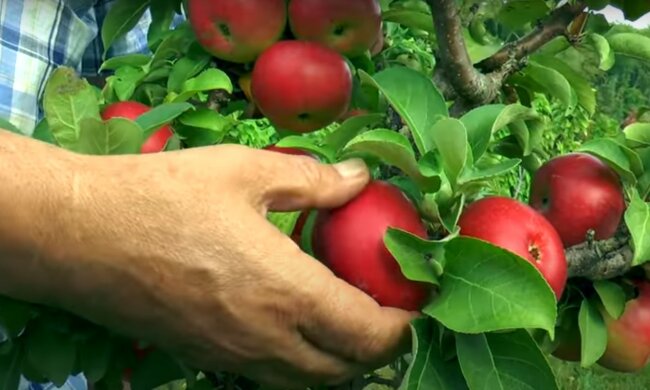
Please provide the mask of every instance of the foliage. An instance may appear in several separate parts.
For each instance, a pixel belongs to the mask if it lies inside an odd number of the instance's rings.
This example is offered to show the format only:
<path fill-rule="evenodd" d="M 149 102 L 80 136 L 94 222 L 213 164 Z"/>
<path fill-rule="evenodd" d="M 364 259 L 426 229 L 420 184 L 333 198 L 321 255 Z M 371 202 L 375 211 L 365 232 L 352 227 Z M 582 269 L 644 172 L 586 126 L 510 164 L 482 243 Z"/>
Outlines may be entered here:
<path fill-rule="evenodd" d="M 634 240 L 636 266 L 644 263 L 650 244 L 643 234 L 648 219 L 650 184 L 647 171 L 650 162 L 648 129 L 635 124 L 622 130 L 618 125 L 621 93 L 627 105 L 645 104 L 642 95 L 621 87 L 634 79 L 640 89 L 646 87 L 650 51 L 644 34 L 590 24 L 574 43 L 561 35 L 531 55 L 527 64 L 507 78 L 497 100 L 454 116 L 441 88 L 434 82 L 436 41 L 429 7 L 419 0 L 382 1 L 387 45 L 379 55 L 348 59 L 356 80 L 353 106 L 367 109 L 369 114 L 342 120 L 307 136 L 277 131 L 269 121 L 254 112 L 254 102 L 248 101 L 238 80 L 248 69 L 216 61 L 199 46 L 187 22 L 169 30 L 170 15 L 181 11 L 181 1 L 169 1 L 166 7 L 157 8 L 149 36 L 150 55 L 129 55 L 105 60 L 102 70 L 108 75 L 106 84 L 100 91 L 66 67 L 58 68 L 49 79 L 43 101 L 45 117 L 34 134 L 38 139 L 84 154 L 136 154 L 142 143 L 160 124 L 172 124 L 176 137 L 166 150 L 236 142 L 258 148 L 277 142 L 315 152 L 325 163 L 361 155 L 375 169 L 376 176 L 394 181 L 412 196 L 428 225 L 431 237 L 424 240 L 390 228 L 384 239 L 408 278 L 427 282 L 440 293 L 423 308 L 423 316 L 412 323 L 414 347 L 405 364 L 392 364 L 396 376 L 405 389 L 514 388 L 554 389 L 559 387 L 546 355 L 568 306 L 580 306 L 580 329 L 597 335 L 583 352 L 583 366 L 595 365 L 607 340 L 595 302 L 619 307 L 632 295 L 621 287 L 621 294 L 608 294 L 590 282 L 571 283 L 560 303 L 536 268 L 524 258 L 485 242 L 460 236 L 457 223 L 464 206 L 483 196 L 497 193 L 526 200 L 531 174 L 548 158 L 578 150 L 595 154 L 616 169 L 625 183 L 631 204 L 624 218 Z M 124 368 L 134 368 L 131 383 L 133 390 L 154 388 L 180 379 L 191 390 L 226 384 L 248 388 L 255 386 L 227 373 L 200 373 L 158 350 L 139 360 L 131 340 L 67 313 L 3 298 L 0 302 L 0 375 L 1 388 L 13 388 L 20 373 L 32 381 L 62 383 L 70 374 L 83 372 L 99 389 L 119 389 Z M 506 3 L 463 1 L 464 37 L 472 63 L 477 64 L 528 32 L 557 5 L 554 1 L 511 1 Z M 156 2 L 118 0 L 101 33 L 106 46 L 130 29 L 142 11 Z M 133 99 L 156 108 L 135 120 L 122 119 L 100 120 L 100 111 L 109 103 Z M 295 227 L 284 219 L 276 214 L 273 221 L 287 233 Z M 639 10 L 626 2 L 622 7 L 628 15 L 637 15 Z M 591 84 L 600 77 L 599 94 Z"/>

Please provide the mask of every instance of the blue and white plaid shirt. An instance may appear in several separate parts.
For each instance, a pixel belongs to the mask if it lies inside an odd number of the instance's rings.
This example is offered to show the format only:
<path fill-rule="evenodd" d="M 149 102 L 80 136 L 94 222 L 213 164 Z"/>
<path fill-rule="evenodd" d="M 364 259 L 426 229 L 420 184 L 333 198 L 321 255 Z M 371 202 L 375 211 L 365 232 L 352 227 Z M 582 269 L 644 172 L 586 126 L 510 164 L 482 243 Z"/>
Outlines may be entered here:
<path fill-rule="evenodd" d="M 99 32 L 108 10 L 116 0 L 0 0 L 0 117 L 7 120 L 26 134 L 30 134 L 38 121 L 42 116 L 42 110 L 39 106 L 39 101 L 42 96 L 46 81 L 55 68 L 62 65 L 73 67 L 85 76 L 96 74 L 101 64 L 103 47 Z M 108 53 L 108 57 L 134 53 L 150 53 L 147 44 L 147 32 L 152 16 L 147 12 L 135 27 L 123 38 L 115 42 Z"/>
<path fill-rule="evenodd" d="M 96 75 L 102 61 L 103 46 L 99 33 L 104 18 L 115 0 L 0 0 L 0 117 L 7 120 L 27 135 L 31 134 L 36 124 L 42 117 L 42 109 L 39 104 L 47 80 L 53 70 L 62 65 L 73 67 L 85 76 Z M 107 57 L 133 53 L 150 53 L 147 44 L 147 32 L 152 16 L 147 12 L 135 27 L 123 38 L 115 42 Z M 71 390 L 86 390 L 87 384 L 82 376 L 72 378 L 60 389 Z M 33 384 L 23 380 L 20 386 L 20 390 L 50 390 L 56 388 L 51 384 Z M 182 18 L 178 18 L 175 23 L 180 22 Z"/>

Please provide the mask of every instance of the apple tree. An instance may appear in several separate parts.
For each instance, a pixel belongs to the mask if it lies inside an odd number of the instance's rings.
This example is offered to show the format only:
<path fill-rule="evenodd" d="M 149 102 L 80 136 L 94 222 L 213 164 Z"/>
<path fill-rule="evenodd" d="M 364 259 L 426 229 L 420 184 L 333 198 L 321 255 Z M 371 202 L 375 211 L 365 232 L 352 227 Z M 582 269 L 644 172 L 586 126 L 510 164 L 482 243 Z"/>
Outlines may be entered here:
<path fill-rule="evenodd" d="M 306 154 L 329 164 L 355 156 L 366 160 L 374 180 L 358 197 L 339 209 L 270 213 L 268 219 L 314 257 L 383 304 L 422 312 L 412 323 L 413 350 L 390 365 L 339 388 L 361 389 L 376 383 L 399 389 L 559 389 L 547 356 L 634 373 L 645 367 L 650 355 L 650 280 L 646 274 L 650 253 L 650 122 L 638 115 L 611 134 L 590 135 L 573 150 L 557 155 L 545 148 L 573 128 L 556 129 L 534 105 L 540 96 L 556 102 L 567 116 L 582 112 L 588 122 L 599 110 L 594 82 L 623 58 L 650 62 L 650 37 L 614 29 L 597 11 L 611 4 L 633 21 L 650 11 L 648 2 L 620 0 L 380 0 L 264 0 L 245 2 L 233 0 L 117 0 L 104 22 L 100 35 L 106 50 L 150 11 L 149 52 L 104 59 L 99 78 L 84 79 L 65 66 L 52 71 L 42 100 L 45 116 L 30 134 L 35 138 L 79 153 L 100 155 L 154 153 L 225 143 L 237 143 L 281 153 Z M 67 312 L 0 297 L 0 389 L 14 389 L 21 375 L 34 382 L 64 383 L 69 375 L 83 373 L 95 389 L 121 389 L 126 382 L 135 390 L 159 387 L 197 389 L 252 389 L 260 386 L 232 373 L 200 372 L 142 340 L 134 340 Z M 516 181 L 515 192 L 498 190 L 503 182 Z M 173 24 L 175 15 L 186 15 L 185 22 Z M 20 132 L 4 120 L 1 127 Z"/>

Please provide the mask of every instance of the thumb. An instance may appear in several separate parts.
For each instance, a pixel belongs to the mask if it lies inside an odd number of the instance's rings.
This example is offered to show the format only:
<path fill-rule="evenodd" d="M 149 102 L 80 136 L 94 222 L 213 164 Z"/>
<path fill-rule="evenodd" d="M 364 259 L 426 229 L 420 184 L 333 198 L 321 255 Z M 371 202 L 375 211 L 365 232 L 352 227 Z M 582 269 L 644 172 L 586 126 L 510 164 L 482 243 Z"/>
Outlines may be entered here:
<path fill-rule="evenodd" d="M 274 152 L 263 152 L 267 155 L 259 172 L 260 193 L 257 194 L 260 205 L 271 211 L 290 211 L 314 208 L 333 208 L 341 206 L 356 196 L 366 186 L 370 179 L 368 168 L 361 159 L 353 159 L 335 164 L 324 164 L 311 157 L 279 154 Z"/>

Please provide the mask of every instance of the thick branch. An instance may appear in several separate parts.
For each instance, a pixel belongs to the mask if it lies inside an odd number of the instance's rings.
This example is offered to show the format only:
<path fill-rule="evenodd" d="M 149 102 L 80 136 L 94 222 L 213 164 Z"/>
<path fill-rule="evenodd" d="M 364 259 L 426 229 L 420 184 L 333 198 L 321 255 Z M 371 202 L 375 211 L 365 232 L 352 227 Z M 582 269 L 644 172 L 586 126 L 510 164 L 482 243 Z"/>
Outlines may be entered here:
<path fill-rule="evenodd" d="M 580 1 L 575 4 L 568 3 L 558 8 L 552 12 L 549 18 L 545 23 L 541 24 L 530 33 L 518 40 L 505 46 L 499 51 L 492 56 L 479 63 L 478 67 L 484 71 L 491 72 L 499 69 L 512 58 L 519 60 L 524 58 L 531 54 L 556 37 L 565 34 L 569 25 L 586 7 L 585 2 Z"/>
<path fill-rule="evenodd" d="M 610 279 L 625 274 L 632 268 L 633 252 L 630 246 L 630 235 L 623 223 L 618 232 L 612 238 L 601 241 L 589 241 L 569 248 L 565 251 L 569 268 L 568 273 L 570 277 L 581 277 L 593 280 L 599 280 Z"/>
<path fill-rule="evenodd" d="M 437 72 L 443 72 L 435 76 L 436 79 L 447 80 L 460 99 L 471 103 L 482 103 L 492 101 L 496 96 L 501 85 L 501 81 L 485 75 L 478 71 L 473 65 L 463 38 L 463 28 L 458 7 L 455 0 L 428 0 L 432 12 L 439 50 L 438 56 L 439 60 L 439 66 Z"/>

